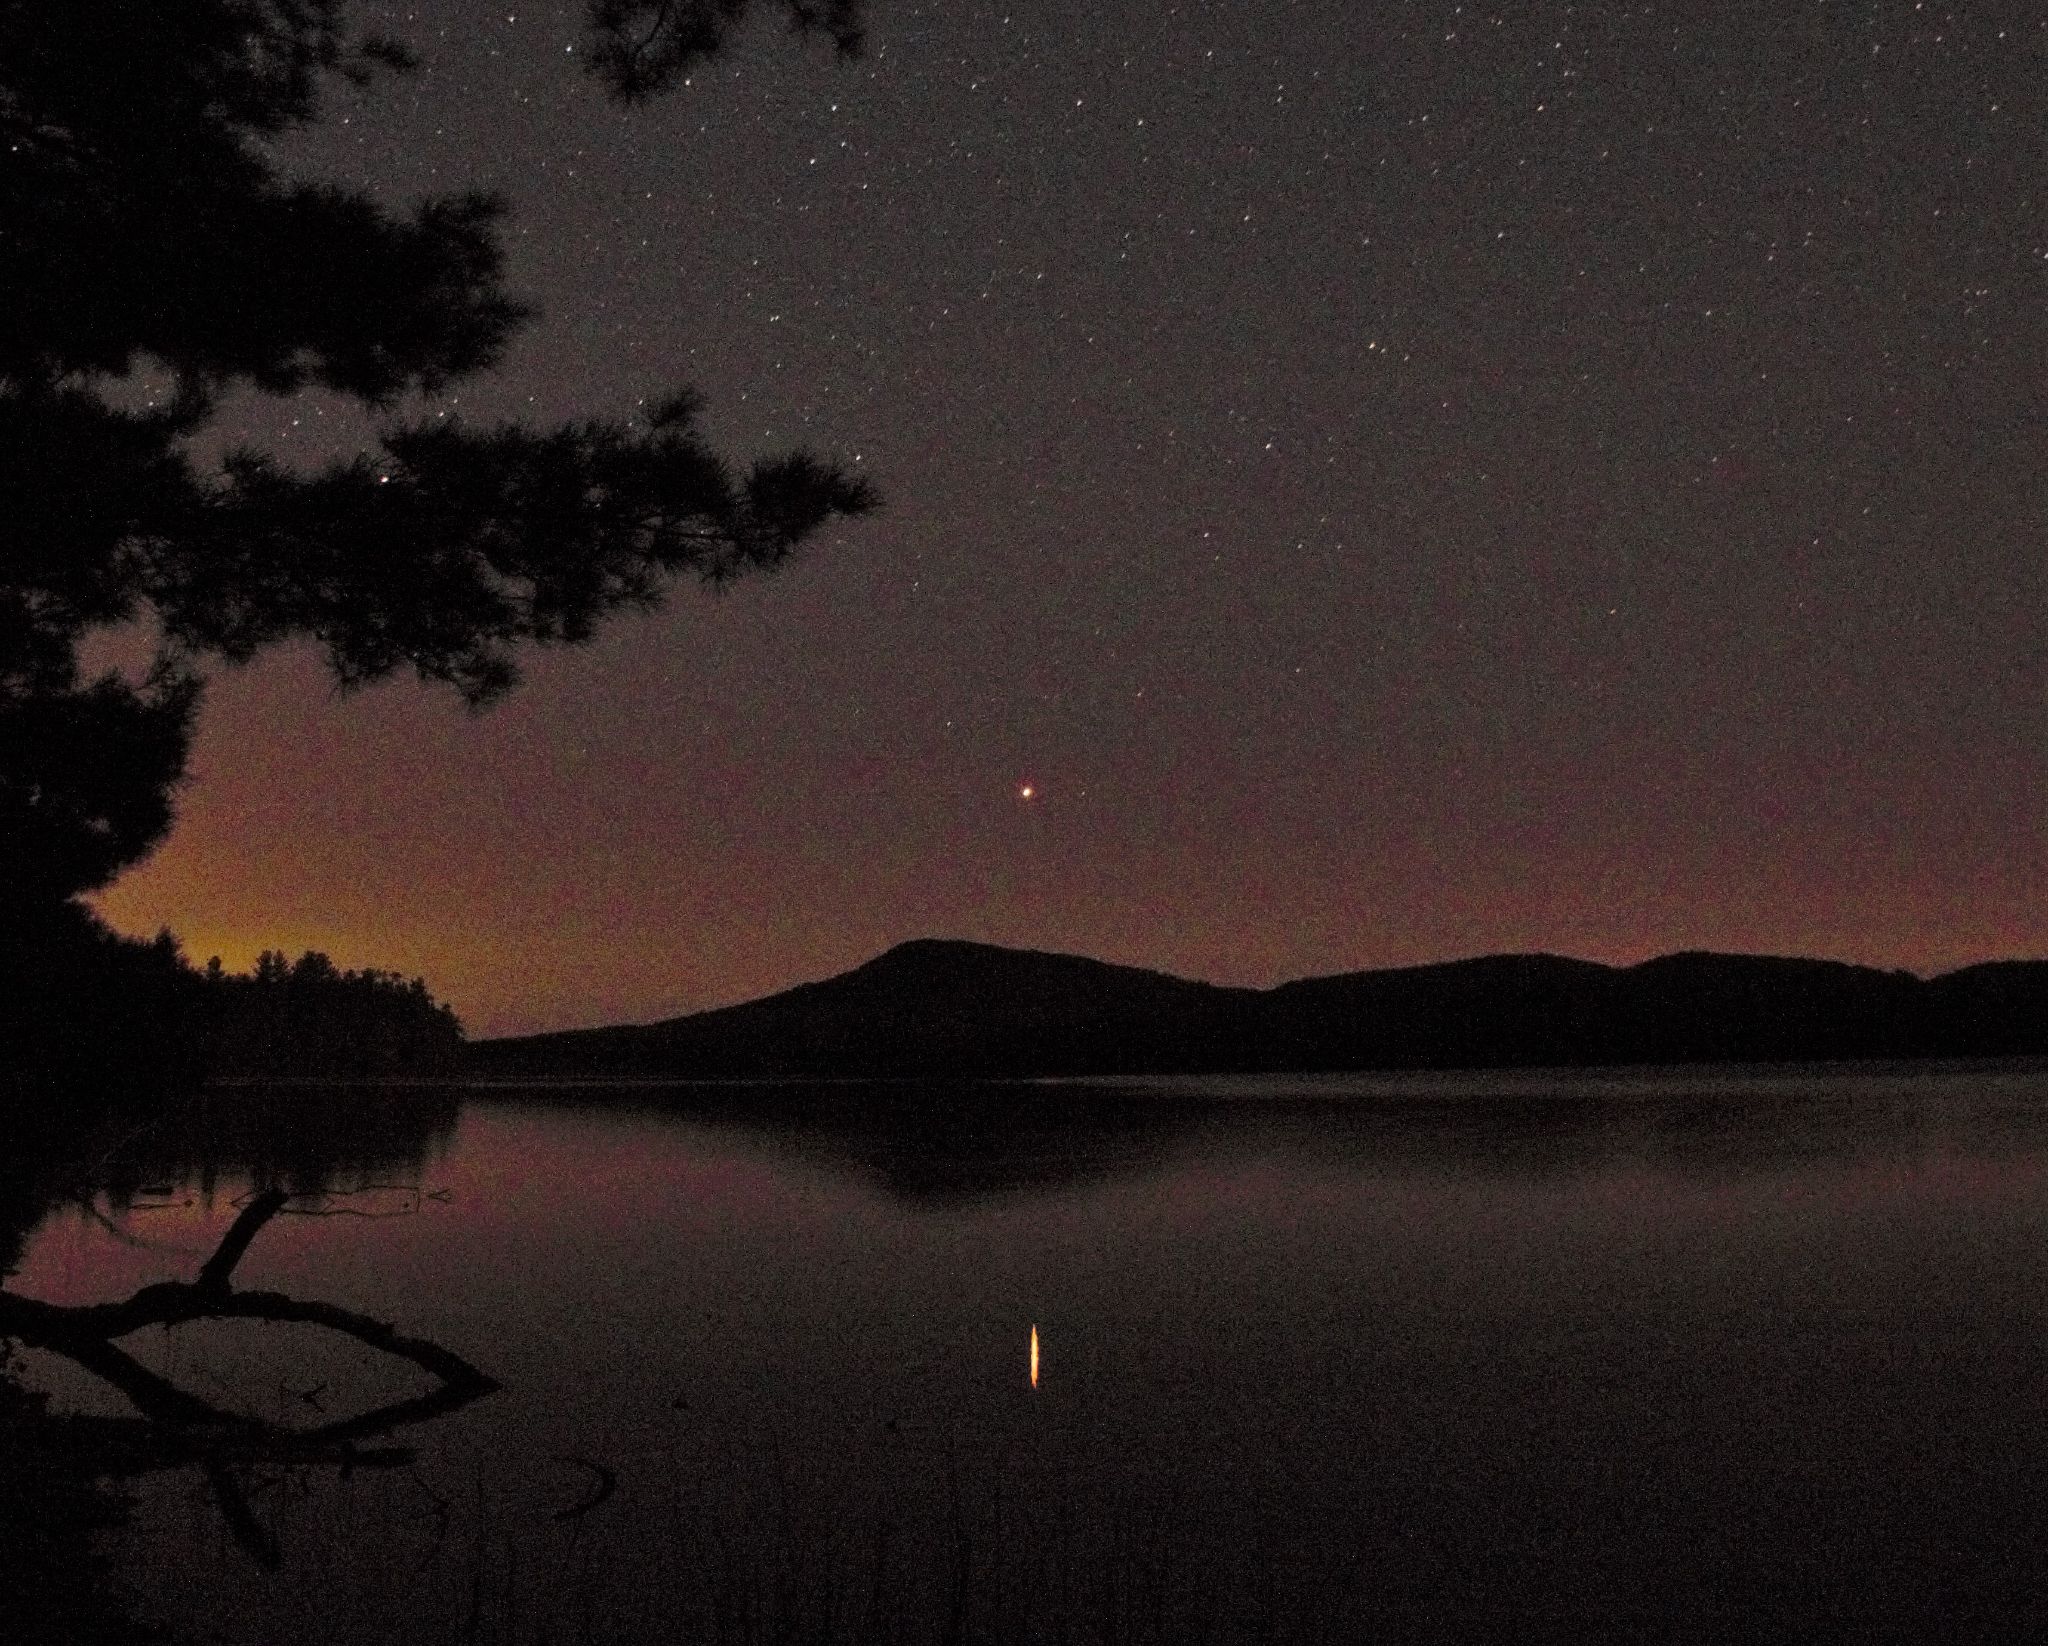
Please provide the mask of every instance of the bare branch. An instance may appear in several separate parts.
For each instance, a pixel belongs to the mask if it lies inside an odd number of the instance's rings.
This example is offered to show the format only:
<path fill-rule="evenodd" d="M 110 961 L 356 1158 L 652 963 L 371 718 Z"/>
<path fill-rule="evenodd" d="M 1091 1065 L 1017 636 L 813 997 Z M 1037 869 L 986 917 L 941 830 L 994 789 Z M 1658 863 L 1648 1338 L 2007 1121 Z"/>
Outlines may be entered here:
<path fill-rule="evenodd" d="M 282 1208 L 289 1197 L 283 1190 L 274 1188 L 262 1193 L 245 1206 L 224 1236 L 214 1254 L 201 1269 L 197 1284 L 203 1290 L 226 1291 L 233 1271 L 256 1234 Z"/>
<path fill-rule="evenodd" d="M 222 1515 L 238 1544 L 265 1570 L 278 1570 L 283 1554 L 275 1536 L 258 1521 L 239 1482 L 227 1464 L 219 1458 L 209 1457 L 200 1464 Z"/>
<path fill-rule="evenodd" d="M 243 1208 L 194 1282 L 167 1281 L 145 1286 L 120 1303 L 66 1306 L 0 1291 L 0 1336 L 64 1356 L 123 1394 L 139 1415 L 131 1419 L 70 1419 L 75 1433 L 92 1440 L 104 1470 L 121 1475 L 195 1463 L 204 1470 L 228 1528 L 250 1556 L 268 1568 L 279 1561 L 275 1540 L 256 1518 L 234 1469 L 255 1464 L 325 1464 L 342 1468 L 399 1466 L 412 1460 L 407 1448 L 359 1449 L 356 1442 L 450 1412 L 498 1388 L 498 1384 L 464 1358 L 428 1340 L 399 1333 L 393 1325 L 331 1304 L 268 1291 L 232 1290 L 231 1275 L 257 1233 L 284 1207 L 289 1195 L 274 1188 L 257 1195 Z M 438 1381 L 429 1392 L 307 1430 L 223 1410 L 140 1364 L 113 1341 L 142 1328 L 219 1319 L 247 1319 L 319 1325 L 412 1364 Z M 573 1513 L 584 1513 L 609 1496 L 614 1482 L 601 1469 L 599 1489 Z"/>

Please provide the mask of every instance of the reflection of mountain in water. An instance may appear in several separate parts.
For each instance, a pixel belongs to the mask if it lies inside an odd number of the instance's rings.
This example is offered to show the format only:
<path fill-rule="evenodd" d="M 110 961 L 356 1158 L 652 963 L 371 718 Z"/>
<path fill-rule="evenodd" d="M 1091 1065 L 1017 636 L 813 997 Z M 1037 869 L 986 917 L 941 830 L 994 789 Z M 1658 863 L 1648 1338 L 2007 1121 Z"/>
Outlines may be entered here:
<path fill-rule="evenodd" d="M 1161 1099 L 1153 1094 L 1028 1082 L 852 1082 L 548 1087 L 528 1084 L 513 1089 L 519 1101 L 613 1108 L 668 1115 L 739 1142 L 859 1179 L 910 1203 L 932 1203 L 1056 1189 L 1149 1170 L 1197 1137 L 1210 1103 Z M 497 1089 L 478 1088 L 471 1095 L 487 1102 Z"/>
<path fill-rule="evenodd" d="M 1232 1160 L 1281 1155 L 1374 1173 L 1516 1178 L 1559 1176 L 1623 1161 L 1678 1175 L 1763 1171 L 1830 1160 L 1904 1159 L 1944 1150 L 1994 1157 L 2048 1146 L 2048 1068 L 2037 1063 L 1943 1067 L 1638 1071 L 1625 1076 L 1567 1071 L 1524 1074 L 1075 1082 L 861 1082 L 472 1088 L 474 1101 L 516 1093 L 518 1101 L 661 1113 L 862 1181 L 915 1204 L 1059 1190 L 1147 1172 L 1196 1153 Z"/>
<path fill-rule="evenodd" d="M 29 1178 L 14 1159 L 0 1175 L 0 1255 L 58 1194 L 90 1175 L 116 1207 L 167 1187 L 278 1186 L 300 1195 L 376 1182 L 413 1182 L 448 1149 L 463 1102 L 501 1102 L 659 1114 L 867 1183 L 914 1205 L 1051 1191 L 1140 1174 L 1198 1153 L 1234 1160 L 1279 1155 L 1379 1173 L 1522 1177 L 1566 1174 L 1621 1160 L 1680 1174 L 1960 1150 L 1991 1156 L 2048 1146 L 2048 1064 L 1859 1066 L 1854 1072 L 1816 1068 L 1508 1071 L 1400 1075 L 1049 1081 L 964 1080 L 550 1085 L 253 1085 L 212 1091 L 52 1172 Z"/>

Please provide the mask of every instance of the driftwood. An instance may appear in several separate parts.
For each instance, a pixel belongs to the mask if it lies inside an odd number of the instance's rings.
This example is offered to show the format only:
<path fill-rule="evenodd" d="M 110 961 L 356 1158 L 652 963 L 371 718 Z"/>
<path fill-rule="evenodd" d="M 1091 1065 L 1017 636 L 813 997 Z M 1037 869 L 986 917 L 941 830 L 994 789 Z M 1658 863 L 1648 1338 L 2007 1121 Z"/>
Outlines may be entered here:
<path fill-rule="evenodd" d="M 343 1470 L 401 1466 L 413 1458 L 407 1447 L 367 1448 L 358 1443 L 460 1408 L 500 1387 L 465 1359 L 430 1341 L 401 1334 L 392 1325 L 327 1303 L 231 1286 L 232 1273 L 258 1232 L 283 1208 L 289 1196 L 275 1188 L 258 1195 L 245 1206 L 193 1282 L 158 1282 L 116 1303 L 63 1306 L 0 1291 L 0 1336 L 62 1355 L 118 1390 L 140 1414 L 133 1418 L 72 1418 L 70 1431 L 84 1442 L 98 1472 L 118 1476 L 188 1465 L 201 1467 L 238 1542 L 266 1567 L 278 1564 L 278 1549 L 251 1510 L 234 1470 L 249 1465 L 326 1465 Z M 420 1367 L 439 1381 L 425 1394 L 303 1430 L 225 1410 L 168 1381 L 127 1354 L 113 1341 L 142 1328 L 220 1319 L 251 1319 L 323 1326 Z"/>

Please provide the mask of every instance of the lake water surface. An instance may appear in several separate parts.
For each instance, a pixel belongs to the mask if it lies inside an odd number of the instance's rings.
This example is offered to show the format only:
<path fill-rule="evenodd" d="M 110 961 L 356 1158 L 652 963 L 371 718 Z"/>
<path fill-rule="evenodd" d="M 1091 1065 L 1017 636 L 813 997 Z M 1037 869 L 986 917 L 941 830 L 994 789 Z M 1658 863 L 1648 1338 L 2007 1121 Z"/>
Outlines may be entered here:
<path fill-rule="evenodd" d="M 415 1452 L 405 1468 L 259 1467 L 238 1482 L 279 1561 L 254 1561 L 196 1469 L 144 1476 L 137 1518 L 111 1545 L 146 1611 L 202 1638 L 252 1642 L 756 1640 L 1001 1641 L 1989 1638 L 2048 1623 L 2048 1068 L 1698 1070 L 894 1088 L 421 1089 L 419 1117 L 352 1146 L 329 1093 L 275 1093 L 305 1118 L 264 1141 L 169 1150 L 96 1210 L 59 1209 L 32 1234 L 11 1290 L 64 1303 L 97 1301 L 197 1269 L 256 1180 L 313 1192 L 281 1215 L 258 1235 L 235 1281 L 327 1300 L 439 1341 L 497 1378 L 499 1393 L 389 1438 Z M 210 1323 L 127 1339 L 136 1356 L 216 1403 L 307 1424 L 417 1391 L 420 1374 L 311 1327 Z M 79 1410 L 126 1410 L 64 1361 L 36 1354 L 29 1371 Z"/>

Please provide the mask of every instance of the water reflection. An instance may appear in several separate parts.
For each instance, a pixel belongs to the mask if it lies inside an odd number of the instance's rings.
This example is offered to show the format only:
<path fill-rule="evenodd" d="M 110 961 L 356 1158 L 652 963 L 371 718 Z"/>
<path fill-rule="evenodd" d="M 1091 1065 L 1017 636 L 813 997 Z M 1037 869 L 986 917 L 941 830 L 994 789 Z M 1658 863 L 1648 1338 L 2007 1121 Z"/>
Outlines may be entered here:
<path fill-rule="evenodd" d="M 293 1197 L 274 1188 L 249 1199 L 193 1282 L 159 1281 L 119 1301 L 67 1306 L 0 1290 L 0 1337 L 63 1357 L 124 1396 L 138 1415 L 131 1418 L 74 1418 L 69 1425 L 78 1454 L 101 1474 L 127 1476 L 192 1466 L 202 1470 L 233 1536 L 261 1565 L 277 1566 L 278 1546 L 252 1513 L 241 1481 L 248 1470 L 279 1467 L 390 1468 L 410 1464 L 414 1454 L 403 1447 L 367 1447 L 363 1444 L 454 1411 L 498 1389 L 495 1382 L 459 1355 L 431 1341 L 402 1334 L 388 1324 L 320 1300 L 233 1287 L 232 1275 L 257 1234 Z M 166 1329 L 201 1321 L 238 1320 L 315 1325 L 414 1366 L 437 1380 L 432 1390 L 306 1428 L 276 1423 L 207 1400 L 145 1366 L 117 1345 L 119 1340 L 150 1327 Z"/>
<path fill-rule="evenodd" d="M 200 1095 L 147 1120 L 130 1120 L 34 1160 L 17 1153 L 1 1205 L 0 1251 L 14 1252 L 27 1227 L 53 1203 L 67 1202 L 131 1248 L 145 1245 L 116 1220 L 140 1211 L 201 1203 L 210 1210 L 223 1177 L 264 1186 L 240 1198 L 236 1216 L 193 1281 L 156 1280 L 123 1299 L 70 1304 L 0 1289 L 0 1412 L 13 1482 L 17 1508 L 73 1507 L 15 1542 L 62 1545 L 121 1513 L 92 1483 L 196 1470 L 234 1541 L 259 1565 L 275 1570 L 284 1558 L 277 1539 L 251 1505 L 251 1481 L 274 1486 L 281 1472 L 409 1469 L 416 1454 L 407 1446 L 373 1444 L 462 1408 L 497 1388 L 492 1379 L 451 1350 L 325 1300 L 234 1287 L 233 1273 L 264 1226 L 286 1209 L 308 1216 L 402 1216 L 417 1185 L 365 1184 L 368 1176 L 416 1172 L 449 1137 L 457 1107 L 452 1093 L 306 1089 Z M 138 1359 L 119 1343 L 144 1331 L 231 1320 L 317 1326 L 429 1375 L 434 1387 L 311 1424 L 280 1423 L 195 1392 Z M 62 1361 L 126 1400 L 128 1416 L 70 1412 L 55 1416 L 3 1374 L 21 1349 Z M 73 1588 L 58 1558 L 43 1557 L 13 1575 L 12 1599 L 30 1614 Z M 127 1620 L 69 1595 L 63 1605 L 77 1640 L 130 1633 Z M 323 1382 L 294 1391 L 307 1407 L 322 1413 Z"/>
<path fill-rule="evenodd" d="M 463 1099 L 458 1089 L 434 1084 L 305 1083 L 230 1085 L 183 1097 L 160 1114 L 121 1130 L 97 1156 L 80 1163 L 106 1201 L 118 1211 L 174 1186 L 211 1202 L 226 1184 L 238 1189 L 281 1187 L 301 1197 L 368 1185 L 380 1179 L 413 1182 L 448 1149 Z"/>
<path fill-rule="evenodd" d="M 1541 1178 L 1623 1163 L 1686 1176 L 1965 1151 L 1977 1156 L 2030 1153 L 2048 1140 L 2038 1063 L 1992 1064 L 1591 1071 L 1043 1082 L 888 1082 L 470 1087 L 472 1099 L 672 1117 L 846 1176 L 914 1205 L 932 1206 L 1082 1187 L 1205 1154 L 1288 1153 L 1387 1172 Z"/>
<path fill-rule="evenodd" d="M 2048 1404 L 2048 1084 L 2039 1068 L 1807 1072 L 1093 1086 L 476 1091 L 410 1167 L 359 1154 L 328 1192 L 414 1177 L 417 1214 L 388 1220 L 311 1219 L 259 1253 L 284 1291 L 334 1297 L 473 1355 L 506 1391 L 406 1436 L 416 1464 L 254 1500 L 285 1564 L 263 1575 L 176 1494 L 147 1497 L 127 1568 L 169 1614 L 241 1640 L 279 1639 L 312 1615 L 332 1640 L 1234 1641 L 1818 1638 L 2007 1634 L 2048 1620 L 2034 1580 L 2048 1531 L 2048 1453 L 2026 1442 Z M 140 1259 L 73 1216 L 45 1226 L 23 1278 L 50 1287 Z M 1016 1319 L 1027 1319 L 1027 1380 L 1015 1380 Z M 131 1228 L 198 1213 L 108 1213 Z M 251 1169 L 248 1156 L 213 1167 L 224 1187 Z"/>

